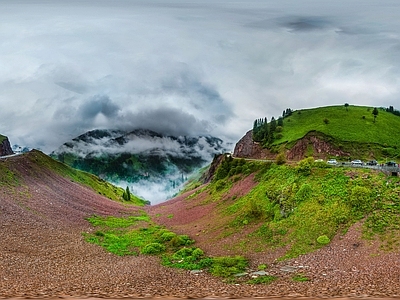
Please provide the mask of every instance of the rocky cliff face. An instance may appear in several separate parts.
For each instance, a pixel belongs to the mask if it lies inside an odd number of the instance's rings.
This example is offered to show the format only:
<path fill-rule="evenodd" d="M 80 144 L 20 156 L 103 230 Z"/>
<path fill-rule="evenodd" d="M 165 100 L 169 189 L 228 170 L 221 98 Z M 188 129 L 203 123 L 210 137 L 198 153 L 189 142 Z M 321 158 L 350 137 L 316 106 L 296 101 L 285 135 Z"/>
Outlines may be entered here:
<path fill-rule="evenodd" d="M 287 160 L 300 160 L 304 158 L 312 152 L 314 158 L 315 157 L 326 159 L 328 156 L 345 157 L 349 157 L 350 153 L 338 149 L 325 140 L 323 136 L 315 132 L 310 132 L 305 136 L 301 139 L 297 141 L 295 145 L 286 153 Z"/>
<path fill-rule="evenodd" d="M 7 137 L 3 137 L 2 141 L 0 143 L 0 156 L 4 156 L 13 154 L 13 152 L 9 141 Z M 0 137 L 1 139 L 1 135 Z"/>
<path fill-rule="evenodd" d="M 233 155 L 234 157 L 243 158 L 251 158 L 260 159 L 273 158 L 274 156 L 267 149 L 263 149 L 259 143 L 253 141 L 252 134 L 252 130 L 250 130 L 239 140 L 235 146 Z"/>
<path fill-rule="evenodd" d="M 325 159 L 329 156 L 345 157 L 349 157 L 350 153 L 341 150 L 330 144 L 327 137 L 320 133 L 316 132 L 310 132 L 295 143 L 295 145 L 285 152 L 285 155 L 288 160 L 297 161 L 302 159 L 311 155 L 316 158 L 321 158 Z M 241 158 L 268 159 L 275 159 L 277 154 L 271 152 L 267 149 L 262 148 L 260 144 L 253 141 L 252 136 L 252 129 L 246 133 L 246 135 L 236 144 L 233 156 Z"/>

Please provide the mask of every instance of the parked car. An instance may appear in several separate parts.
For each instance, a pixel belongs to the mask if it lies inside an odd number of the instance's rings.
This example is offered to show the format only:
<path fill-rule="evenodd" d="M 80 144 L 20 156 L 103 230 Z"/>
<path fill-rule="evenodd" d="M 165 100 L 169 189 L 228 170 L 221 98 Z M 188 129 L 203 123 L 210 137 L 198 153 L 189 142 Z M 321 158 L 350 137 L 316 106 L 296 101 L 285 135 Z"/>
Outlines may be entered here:
<path fill-rule="evenodd" d="M 328 164 L 335 165 L 337 164 L 337 160 L 335 159 L 329 159 L 327 162 Z"/>
<path fill-rule="evenodd" d="M 371 160 L 366 163 L 366 164 L 370 166 L 376 166 L 378 164 L 376 160 Z"/>
<path fill-rule="evenodd" d="M 390 161 L 386 163 L 386 166 L 393 167 L 397 167 L 397 163 L 392 161 Z"/>
<path fill-rule="evenodd" d="M 359 165 L 359 166 L 363 165 L 363 162 L 360 160 L 354 160 L 350 162 L 352 163 L 350 164 L 355 165 Z"/>

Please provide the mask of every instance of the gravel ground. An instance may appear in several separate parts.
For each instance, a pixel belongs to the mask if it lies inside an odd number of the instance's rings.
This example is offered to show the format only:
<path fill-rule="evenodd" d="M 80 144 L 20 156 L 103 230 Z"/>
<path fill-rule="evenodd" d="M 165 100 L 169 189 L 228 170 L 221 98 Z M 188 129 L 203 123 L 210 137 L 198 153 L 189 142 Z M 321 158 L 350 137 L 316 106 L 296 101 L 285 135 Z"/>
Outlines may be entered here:
<path fill-rule="evenodd" d="M 294 297 L 400 297 L 400 253 L 380 253 L 375 246 L 360 242 L 359 225 L 353 226 L 345 237 L 337 237 L 330 245 L 314 253 L 283 263 L 276 263 L 277 253 L 259 253 L 250 256 L 253 266 L 263 263 L 270 264 L 269 273 L 280 276 L 278 280 L 269 285 L 228 284 L 206 273 L 192 274 L 187 271 L 167 268 L 160 265 L 158 258 L 146 256 L 119 257 L 106 252 L 100 247 L 84 242 L 82 233 L 93 230 L 84 218 L 93 214 L 104 215 L 119 215 L 133 212 L 130 208 L 109 200 L 87 189 L 49 172 L 44 172 L 38 176 L 28 176 L 21 182 L 21 187 L 1 187 L 0 192 L 0 298 L 124 298 L 226 298 L 283 297 L 287 296 Z M 307 282 L 294 282 L 290 277 L 299 271 L 312 279 Z M 28 172 L 29 168 L 19 157 L 15 172 Z M 218 249 L 221 245 L 213 244 L 210 248 Z M 183 198 L 173 202 L 176 207 Z M 204 212 L 197 211 L 196 215 L 204 216 Z M 150 213 L 154 213 L 157 208 L 149 208 Z"/>

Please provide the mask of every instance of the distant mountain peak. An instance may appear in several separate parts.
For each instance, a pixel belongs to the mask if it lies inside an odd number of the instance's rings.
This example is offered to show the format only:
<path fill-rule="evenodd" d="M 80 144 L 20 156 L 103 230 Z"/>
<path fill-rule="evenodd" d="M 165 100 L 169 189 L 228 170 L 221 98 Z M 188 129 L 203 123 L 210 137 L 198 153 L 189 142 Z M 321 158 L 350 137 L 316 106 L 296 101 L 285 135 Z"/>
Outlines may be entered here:
<path fill-rule="evenodd" d="M 67 142 L 51 153 L 51 156 L 73 167 L 90 172 L 123 187 L 130 186 L 132 191 L 143 198 L 155 202 L 161 202 L 173 196 L 192 173 L 209 164 L 216 155 L 227 151 L 223 141 L 218 138 L 210 136 L 167 136 L 148 129 L 139 128 L 128 132 L 119 130 L 91 130 Z M 146 189 L 145 195 L 140 193 Z"/>

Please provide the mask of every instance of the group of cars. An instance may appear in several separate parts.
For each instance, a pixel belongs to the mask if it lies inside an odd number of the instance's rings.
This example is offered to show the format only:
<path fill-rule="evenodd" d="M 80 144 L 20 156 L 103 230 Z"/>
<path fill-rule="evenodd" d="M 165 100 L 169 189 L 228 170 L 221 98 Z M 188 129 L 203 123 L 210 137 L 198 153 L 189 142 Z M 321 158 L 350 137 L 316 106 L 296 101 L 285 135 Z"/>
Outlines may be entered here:
<path fill-rule="evenodd" d="M 364 162 L 358 159 L 354 160 L 353 159 L 350 163 L 353 166 L 361 166 L 365 165 L 370 166 L 381 166 L 396 167 L 400 167 L 398 166 L 400 165 L 393 161 L 386 162 L 385 164 L 377 164 L 379 163 L 375 160 L 371 160 L 367 162 Z M 327 164 L 331 165 L 335 165 L 339 164 L 337 160 L 335 159 L 329 159 L 327 162 Z M 343 165 L 348 164 L 348 163 L 342 162 L 341 164 Z M 321 160 L 315 160 L 318 161 L 323 161 Z"/>

